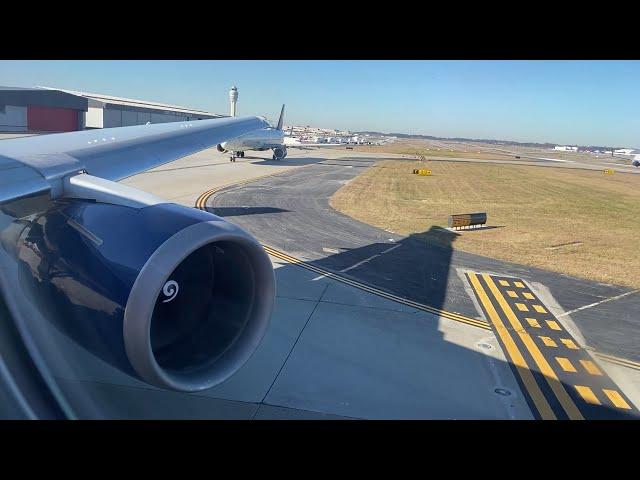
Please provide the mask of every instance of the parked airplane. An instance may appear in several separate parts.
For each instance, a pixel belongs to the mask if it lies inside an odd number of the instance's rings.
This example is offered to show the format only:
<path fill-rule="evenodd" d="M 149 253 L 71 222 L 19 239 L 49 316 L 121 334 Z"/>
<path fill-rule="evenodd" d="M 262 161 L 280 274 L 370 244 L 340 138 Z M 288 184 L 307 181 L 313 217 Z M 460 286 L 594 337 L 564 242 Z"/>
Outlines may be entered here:
<path fill-rule="evenodd" d="M 235 162 L 236 157 L 244 158 L 244 150 L 266 151 L 265 150 L 273 149 L 272 160 L 281 160 L 285 158 L 287 154 L 287 148 L 284 142 L 283 119 L 285 105 L 283 104 L 277 126 L 274 128 L 270 126 L 257 130 L 253 131 L 229 141 L 221 143 L 217 145 L 217 150 L 222 153 L 231 153 L 230 161 Z"/>
<path fill-rule="evenodd" d="M 53 377 L 52 364 L 66 361 L 58 352 L 50 358 L 41 352 L 55 350 L 55 330 L 108 363 L 154 386 L 181 391 L 198 391 L 217 385 L 235 373 L 257 348 L 267 328 L 275 297 L 275 277 L 269 258 L 258 241 L 237 226 L 207 212 L 174 204 L 122 184 L 118 180 L 268 127 L 268 123 L 257 117 L 235 117 L 218 119 L 146 125 L 64 133 L 0 141 L 0 313 L 1 347 L 0 352 L 0 394 L 6 405 L 28 418 L 64 418 L 70 411 Z"/>

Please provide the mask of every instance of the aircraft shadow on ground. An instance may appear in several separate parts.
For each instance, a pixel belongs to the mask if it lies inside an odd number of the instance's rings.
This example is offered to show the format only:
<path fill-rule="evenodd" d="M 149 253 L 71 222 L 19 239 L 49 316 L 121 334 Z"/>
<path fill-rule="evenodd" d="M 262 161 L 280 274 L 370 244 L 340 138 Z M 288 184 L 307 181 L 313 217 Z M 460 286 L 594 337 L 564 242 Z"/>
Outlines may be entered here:
<path fill-rule="evenodd" d="M 252 161 L 251 163 L 262 165 L 290 166 L 303 166 L 311 164 L 320 163 L 327 159 L 323 158 L 311 157 L 287 157 L 282 160 L 274 160 L 270 158 L 260 158 L 256 157 L 256 161 Z M 245 157 L 246 160 L 249 157 Z"/>
<path fill-rule="evenodd" d="M 225 217 L 231 217 L 251 215 L 288 212 L 290 210 L 272 207 L 215 207 L 209 209 L 210 212 L 218 216 Z"/>
<path fill-rule="evenodd" d="M 446 296 L 453 250 L 452 246 L 459 234 L 433 225 L 427 232 L 411 235 L 393 243 L 387 242 L 374 243 L 363 247 L 345 249 L 340 253 L 328 256 L 310 263 L 368 283 L 405 298 L 439 309 L 445 309 Z"/>
<path fill-rule="evenodd" d="M 213 167 L 225 165 L 224 163 L 203 163 L 205 164 L 189 165 L 179 167 L 165 168 L 161 167 L 157 169 L 150 170 L 143 173 L 144 174 L 162 173 L 167 172 L 174 171 L 187 170 L 205 167 Z"/>

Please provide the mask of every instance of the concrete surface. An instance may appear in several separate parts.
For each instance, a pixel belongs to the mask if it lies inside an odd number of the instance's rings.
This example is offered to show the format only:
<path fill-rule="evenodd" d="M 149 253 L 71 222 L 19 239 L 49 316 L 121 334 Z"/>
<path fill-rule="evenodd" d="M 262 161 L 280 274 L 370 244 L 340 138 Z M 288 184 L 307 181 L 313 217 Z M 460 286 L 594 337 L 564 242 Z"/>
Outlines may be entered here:
<path fill-rule="evenodd" d="M 289 418 L 293 419 L 346 417 L 371 419 L 476 418 L 490 419 L 533 418 L 493 334 L 421 312 L 401 311 L 395 303 L 360 291 L 350 300 L 348 287 L 328 279 L 316 280 L 313 272 L 273 259 L 278 293 L 270 327 L 259 349 L 235 375 L 219 386 L 194 394 L 168 392 L 148 385 L 114 368 L 50 326 L 39 325 L 39 343 L 46 344 L 53 371 L 80 418 Z M 505 388 L 512 393 L 508 398 L 495 393 L 495 388 Z M 62 353 L 63 362 L 50 353 Z M 340 302 L 335 303 L 337 290 Z"/>
<path fill-rule="evenodd" d="M 121 183 L 158 195 L 173 202 L 193 207 L 196 199 L 204 192 L 212 188 L 291 169 L 323 161 L 322 152 L 316 150 L 289 148 L 287 157 L 281 161 L 272 161 L 270 152 L 246 152 L 245 158 L 237 158 L 235 163 L 229 162 L 229 155 L 218 152 L 214 147 L 123 180 Z"/>

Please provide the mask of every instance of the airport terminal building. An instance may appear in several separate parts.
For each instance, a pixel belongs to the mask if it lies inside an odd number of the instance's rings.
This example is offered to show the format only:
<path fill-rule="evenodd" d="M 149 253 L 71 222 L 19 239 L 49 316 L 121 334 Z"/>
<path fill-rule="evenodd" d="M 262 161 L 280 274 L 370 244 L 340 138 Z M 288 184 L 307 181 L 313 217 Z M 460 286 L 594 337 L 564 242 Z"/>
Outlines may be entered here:
<path fill-rule="evenodd" d="M 178 106 L 91 93 L 41 87 L 25 88 L 0 86 L 0 133 L 37 133 L 64 132 L 88 129 L 116 127 L 182 121 L 189 121 L 222 117 L 224 116 Z"/>

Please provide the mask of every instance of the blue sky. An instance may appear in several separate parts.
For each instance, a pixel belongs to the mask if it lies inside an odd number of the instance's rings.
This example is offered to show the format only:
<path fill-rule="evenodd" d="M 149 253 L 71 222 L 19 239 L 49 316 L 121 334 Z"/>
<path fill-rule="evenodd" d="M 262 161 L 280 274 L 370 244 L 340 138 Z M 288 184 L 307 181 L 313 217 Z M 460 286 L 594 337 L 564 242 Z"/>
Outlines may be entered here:
<path fill-rule="evenodd" d="M 455 137 L 485 138 L 570 144 L 640 147 L 640 61 L 0 61 L 0 85 L 19 86 L 45 85 L 170 103 L 220 113 L 228 113 L 228 89 L 235 84 L 239 90 L 238 113 L 264 115 L 275 119 L 282 103 L 288 104 L 284 123 L 355 130 L 369 130 Z"/>

